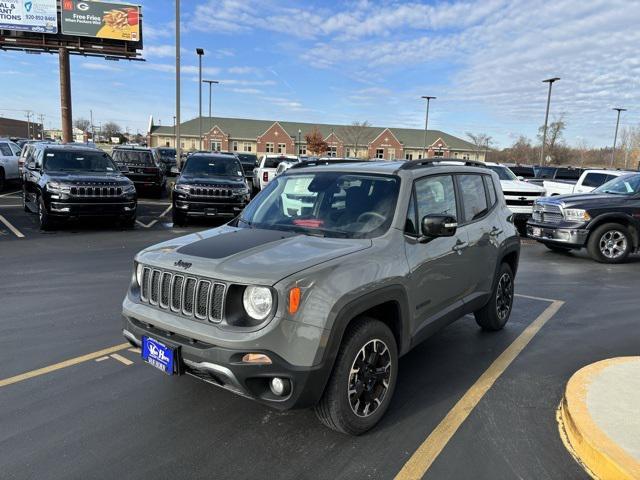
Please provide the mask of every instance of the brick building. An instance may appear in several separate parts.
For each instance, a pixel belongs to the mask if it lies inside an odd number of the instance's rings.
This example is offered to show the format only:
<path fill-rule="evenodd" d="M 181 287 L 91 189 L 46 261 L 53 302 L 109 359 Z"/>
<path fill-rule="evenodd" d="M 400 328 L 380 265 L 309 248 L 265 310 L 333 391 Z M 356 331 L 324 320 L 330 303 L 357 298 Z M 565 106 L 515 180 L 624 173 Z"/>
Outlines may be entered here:
<path fill-rule="evenodd" d="M 26 121 L 0 117 L 0 138 L 41 138 L 42 132 L 42 126 L 40 123 L 28 122 Z"/>
<path fill-rule="evenodd" d="M 424 140 L 424 130 L 417 129 L 374 127 L 356 127 L 349 125 L 339 125 L 213 117 L 202 117 L 203 141 L 202 149 L 199 144 L 199 122 L 197 118 L 181 123 L 181 148 L 187 151 L 200 149 L 239 152 L 249 152 L 258 154 L 277 153 L 303 155 L 307 154 L 306 148 L 305 135 L 318 128 L 328 146 L 327 156 L 392 159 L 422 159 Z M 429 130 L 427 137 L 427 157 L 438 156 L 465 159 L 484 159 L 484 152 L 478 152 L 474 145 L 462 139 L 437 130 Z M 173 126 L 156 126 L 151 119 L 148 143 L 152 146 L 168 146 L 175 147 L 175 131 Z"/>

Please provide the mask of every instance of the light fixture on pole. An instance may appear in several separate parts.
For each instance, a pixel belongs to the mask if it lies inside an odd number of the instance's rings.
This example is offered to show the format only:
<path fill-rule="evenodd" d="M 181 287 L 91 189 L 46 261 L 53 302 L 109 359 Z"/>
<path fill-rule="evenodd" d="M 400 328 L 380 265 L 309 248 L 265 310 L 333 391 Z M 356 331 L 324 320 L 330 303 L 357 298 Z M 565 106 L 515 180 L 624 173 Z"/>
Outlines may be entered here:
<path fill-rule="evenodd" d="M 212 121 L 212 84 L 219 84 L 220 82 L 216 80 L 205 80 L 207 79 L 201 81 L 205 83 L 209 84 L 209 115 L 208 113 L 209 119 L 209 128 L 208 130 L 210 131 L 212 127 L 211 123 Z"/>
<path fill-rule="evenodd" d="M 611 109 L 617 111 L 617 118 L 615 131 L 614 138 L 613 147 L 611 157 L 611 163 L 610 167 L 613 168 L 615 160 L 615 155 L 617 139 L 618 130 L 620 117 L 620 113 L 627 110 L 628 109 L 616 107 L 616 108 Z"/>
<path fill-rule="evenodd" d="M 558 77 L 553 77 L 542 81 L 549 84 L 548 93 L 546 108 L 545 121 L 543 129 L 543 138 L 540 157 L 540 164 L 544 166 L 544 152 L 546 143 L 546 139 L 548 119 L 550 103 L 552 84 L 557 81 L 561 79 Z"/>
<path fill-rule="evenodd" d="M 301 147 L 301 133 L 302 133 L 301 129 L 298 129 L 298 143 L 296 155 L 300 155 Z"/>
<path fill-rule="evenodd" d="M 202 150 L 202 57 L 204 54 L 204 50 L 201 48 L 196 48 L 196 52 L 198 56 L 199 62 L 199 106 L 199 150 Z"/>
<path fill-rule="evenodd" d="M 426 100 L 426 108 L 425 125 L 424 140 L 422 158 L 426 158 L 427 144 L 428 123 L 429 111 L 430 100 L 438 98 L 434 96 L 422 96 L 421 98 Z"/>

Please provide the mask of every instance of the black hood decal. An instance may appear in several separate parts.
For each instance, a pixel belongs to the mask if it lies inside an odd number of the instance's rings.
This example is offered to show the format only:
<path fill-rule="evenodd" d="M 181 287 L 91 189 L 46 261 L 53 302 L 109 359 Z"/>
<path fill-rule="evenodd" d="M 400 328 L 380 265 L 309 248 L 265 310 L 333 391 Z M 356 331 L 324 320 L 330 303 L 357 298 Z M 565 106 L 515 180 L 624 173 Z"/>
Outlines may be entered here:
<path fill-rule="evenodd" d="M 297 235 L 297 233 L 274 230 L 256 229 L 240 229 L 201 240 L 184 246 L 178 249 L 177 252 L 182 254 L 213 259 L 218 259 L 228 257 L 238 253 L 269 243 L 274 242 Z"/>

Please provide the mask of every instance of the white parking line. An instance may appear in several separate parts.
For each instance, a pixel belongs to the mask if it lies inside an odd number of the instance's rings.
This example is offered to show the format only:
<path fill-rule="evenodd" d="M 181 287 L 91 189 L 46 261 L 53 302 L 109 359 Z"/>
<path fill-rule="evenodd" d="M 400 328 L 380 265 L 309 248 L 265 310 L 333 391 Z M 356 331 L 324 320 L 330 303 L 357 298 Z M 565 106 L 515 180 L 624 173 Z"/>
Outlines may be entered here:
<path fill-rule="evenodd" d="M 152 201 L 144 200 L 138 200 L 137 204 L 150 205 L 168 205 L 171 203 L 169 202 Z"/>
<path fill-rule="evenodd" d="M 20 204 L 0 204 L 0 207 L 21 207 L 24 205 Z"/>
<path fill-rule="evenodd" d="M 0 215 L 0 222 L 1 222 L 19 238 L 24 238 L 24 235 L 6 219 L 4 216 Z"/>
<path fill-rule="evenodd" d="M 135 222 L 144 228 L 150 228 L 155 225 L 158 221 L 158 219 L 156 219 L 147 224 L 145 224 L 138 220 Z M 158 218 L 162 218 L 163 217 L 171 210 L 172 206 L 173 205 L 169 205 L 159 216 Z"/>
<path fill-rule="evenodd" d="M 22 192 L 19 189 L 18 191 L 10 192 L 2 194 L 0 194 L 0 197 L 5 197 L 20 193 Z"/>
<path fill-rule="evenodd" d="M 160 218 L 164 217 L 172 208 L 172 205 L 169 205 L 167 209 L 161 213 L 162 214 L 158 217 Z"/>

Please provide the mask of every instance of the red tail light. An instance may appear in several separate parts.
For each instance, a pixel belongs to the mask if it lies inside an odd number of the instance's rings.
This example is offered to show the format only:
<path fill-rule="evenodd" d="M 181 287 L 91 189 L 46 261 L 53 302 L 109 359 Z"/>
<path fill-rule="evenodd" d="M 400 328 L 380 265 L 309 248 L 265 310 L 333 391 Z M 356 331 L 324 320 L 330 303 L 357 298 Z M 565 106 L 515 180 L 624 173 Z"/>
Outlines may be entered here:
<path fill-rule="evenodd" d="M 266 172 L 263 172 L 263 180 L 264 182 L 268 182 L 269 178 L 268 180 L 268 172 L 264 171 Z"/>

